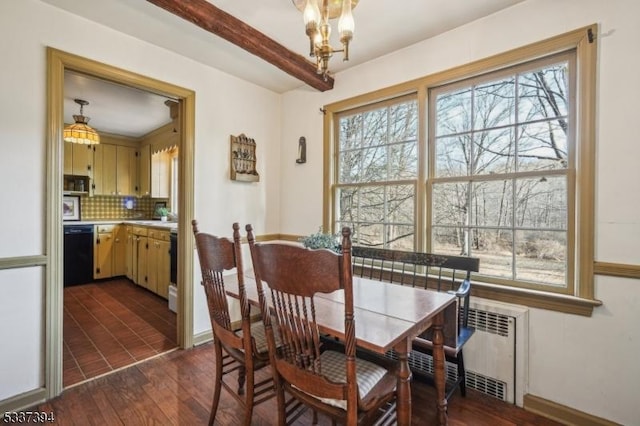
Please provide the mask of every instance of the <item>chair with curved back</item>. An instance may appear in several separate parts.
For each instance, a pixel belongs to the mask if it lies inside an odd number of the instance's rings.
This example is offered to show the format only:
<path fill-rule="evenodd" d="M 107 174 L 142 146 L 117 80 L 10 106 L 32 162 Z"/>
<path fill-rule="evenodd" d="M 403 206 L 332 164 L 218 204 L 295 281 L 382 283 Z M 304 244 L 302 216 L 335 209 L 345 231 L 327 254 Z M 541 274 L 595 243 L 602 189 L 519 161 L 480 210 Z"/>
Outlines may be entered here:
<path fill-rule="evenodd" d="M 244 285 L 244 280 L 239 227 L 238 223 L 233 223 L 233 241 L 226 238 L 221 238 L 198 231 L 198 221 L 193 220 L 192 224 L 202 275 L 202 283 L 205 291 L 214 339 L 215 361 L 215 386 L 209 424 L 213 424 L 218 407 L 222 386 L 245 408 L 244 425 L 250 425 L 254 406 L 275 396 L 271 375 L 260 382 L 255 381 L 255 372 L 269 365 L 269 355 L 262 321 L 251 321 L 251 313 Z M 224 276 L 225 272 L 236 269 L 237 277 L 239 300 L 229 298 L 226 293 Z M 234 372 L 238 373 L 238 388 L 236 393 L 225 379 L 227 375 Z M 237 326 L 232 315 L 231 305 L 239 302 L 241 327 Z"/>
<path fill-rule="evenodd" d="M 278 424 L 289 424 L 299 417 L 306 407 L 314 410 L 314 416 L 319 412 L 329 416 L 333 420 L 349 425 L 378 423 L 389 424 L 395 421 L 396 382 L 397 378 L 394 371 L 356 357 L 356 348 L 351 259 L 350 228 L 343 228 L 342 252 L 339 254 L 327 249 L 313 250 L 290 244 L 270 243 L 255 243 L 251 225 L 247 225 L 248 238 L 262 313 L 270 309 L 273 315 L 263 315 L 278 403 Z M 330 293 L 338 290 L 344 290 L 344 345 L 342 351 L 325 349 L 316 320 L 316 307 L 321 303 L 317 293 Z M 279 345 L 276 349 L 276 339 L 279 335 Z M 285 400 L 285 393 L 293 398 Z"/>

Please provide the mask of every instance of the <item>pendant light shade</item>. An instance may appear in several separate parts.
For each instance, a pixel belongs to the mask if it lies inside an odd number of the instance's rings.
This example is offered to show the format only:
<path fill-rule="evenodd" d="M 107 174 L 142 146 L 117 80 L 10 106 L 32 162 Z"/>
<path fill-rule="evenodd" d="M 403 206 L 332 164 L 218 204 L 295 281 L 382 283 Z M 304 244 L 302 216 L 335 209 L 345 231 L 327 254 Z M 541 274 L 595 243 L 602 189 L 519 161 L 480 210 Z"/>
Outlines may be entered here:
<path fill-rule="evenodd" d="M 75 102 L 80 105 L 80 115 L 73 115 L 75 123 L 66 127 L 63 132 L 63 138 L 65 142 L 92 145 L 100 143 L 100 138 L 97 132 L 87 124 L 90 118 L 83 115 L 83 107 L 90 103 L 81 99 L 74 99 Z"/>

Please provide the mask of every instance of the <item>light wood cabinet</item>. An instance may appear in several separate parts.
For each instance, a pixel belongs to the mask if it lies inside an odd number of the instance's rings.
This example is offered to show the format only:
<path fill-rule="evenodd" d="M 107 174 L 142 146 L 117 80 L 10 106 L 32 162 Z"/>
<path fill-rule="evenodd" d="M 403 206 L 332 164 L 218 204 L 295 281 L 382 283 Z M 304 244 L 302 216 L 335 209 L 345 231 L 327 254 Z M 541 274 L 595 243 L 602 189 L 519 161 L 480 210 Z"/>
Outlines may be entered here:
<path fill-rule="evenodd" d="M 158 270 L 157 268 L 158 289 L 157 294 L 166 299 L 169 297 L 170 273 L 170 241 L 163 241 L 158 241 Z"/>
<path fill-rule="evenodd" d="M 94 147 L 94 178 L 92 187 L 93 195 L 107 195 L 134 196 L 138 195 L 138 157 L 136 148 L 132 147 L 102 143 Z"/>
<path fill-rule="evenodd" d="M 99 279 L 125 275 L 126 273 L 126 259 L 127 251 L 126 226 L 114 224 L 102 224 L 94 226 L 94 278 Z"/>
<path fill-rule="evenodd" d="M 145 145 L 140 148 L 139 163 L 139 196 L 151 196 L 151 149 L 149 145 Z"/>
<path fill-rule="evenodd" d="M 102 143 L 94 147 L 94 177 L 92 187 L 93 195 L 115 195 L 117 190 L 117 146 Z"/>
<path fill-rule="evenodd" d="M 117 225 L 113 233 L 113 276 L 122 276 L 126 275 L 127 269 L 126 257 L 127 253 L 127 227 L 124 225 Z"/>
<path fill-rule="evenodd" d="M 137 256 L 136 261 L 137 267 L 137 271 L 135 280 L 136 284 L 140 285 L 148 289 L 148 273 L 147 269 L 149 248 L 148 243 L 148 237 L 143 235 L 137 235 Z"/>
<path fill-rule="evenodd" d="M 170 181 L 171 159 L 171 155 L 166 151 L 161 151 L 163 152 L 154 153 L 151 158 L 151 193 L 153 198 L 169 198 L 170 194 Z"/>
<path fill-rule="evenodd" d="M 122 146 L 116 146 L 117 156 L 117 163 L 116 173 L 117 177 L 116 182 L 116 195 L 138 195 L 138 159 L 136 150 L 134 147 Z"/>
<path fill-rule="evenodd" d="M 148 234 L 148 243 L 149 247 L 147 263 L 148 289 L 165 298 L 168 298 L 168 290 L 170 278 L 170 235 L 169 231 L 150 230 Z"/>
<path fill-rule="evenodd" d="M 114 225 L 96 225 L 94 228 L 94 250 L 93 254 L 94 260 L 94 279 L 109 278 L 113 276 L 113 241 L 114 243 L 113 233 Z"/>
<path fill-rule="evenodd" d="M 133 282 L 146 288 L 148 280 L 147 271 L 148 247 L 147 236 L 148 230 L 144 227 L 132 227 L 129 234 L 131 238 L 129 241 L 129 253 L 131 269 L 130 278 Z"/>
<path fill-rule="evenodd" d="M 93 156 L 93 146 L 91 145 L 78 144 L 69 142 L 64 142 L 64 157 L 63 174 L 67 175 L 84 176 L 92 176 Z"/>
<path fill-rule="evenodd" d="M 137 257 L 133 255 L 137 248 L 136 239 L 132 226 L 126 226 L 126 249 L 125 260 L 126 270 L 125 274 L 128 279 L 135 282 L 134 278 L 137 273 L 137 266 L 136 261 Z"/>
<path fill-rule="evenodd" d="M 126 276 L 137 284 L 163 297 L 168 299 L 168 294 L 170 278 L 170 231 L 144 227 L 128 226 L 126 231 L 125 244 L 127 248 L 124 261 L 126 265 Z"/>

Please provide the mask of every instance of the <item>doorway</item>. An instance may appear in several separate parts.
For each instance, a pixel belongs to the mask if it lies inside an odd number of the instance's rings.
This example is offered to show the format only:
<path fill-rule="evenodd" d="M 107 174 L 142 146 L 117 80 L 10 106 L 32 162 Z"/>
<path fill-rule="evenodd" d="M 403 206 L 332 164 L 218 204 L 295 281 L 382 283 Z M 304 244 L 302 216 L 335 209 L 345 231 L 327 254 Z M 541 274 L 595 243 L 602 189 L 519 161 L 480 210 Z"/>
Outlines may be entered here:
<path fill-rule="evenodd" d="M 62 138 L 63 125 L 64 71 L 72 71 L 106 81 L 154 93 L 177 100 L 179 111 L 179 173 L 177 183 L 179 187 L 178 208 L 180 214 L 178 220 L 178 254 L 177 341 L 179 347 L 186 348 L 193 346 L 193 288 L 192 284 L 193 266 L 193 243 L 191 238 L 184 238 L 190 230 L 189 220 L 193 215 L 193 165 L 195 93 L 190 90 L 54 49 L 47 48 L 48 105 L 47 170 L 47 251 L 51 254 L 46 279 L 46 342 L 45 379 L 47 398 L 55 397 L 62 392 L 63 384 L 62 356 L 63 352 L 63 258 L 62 205 L 63 179 L 61 167 L 64 149 Z"/>

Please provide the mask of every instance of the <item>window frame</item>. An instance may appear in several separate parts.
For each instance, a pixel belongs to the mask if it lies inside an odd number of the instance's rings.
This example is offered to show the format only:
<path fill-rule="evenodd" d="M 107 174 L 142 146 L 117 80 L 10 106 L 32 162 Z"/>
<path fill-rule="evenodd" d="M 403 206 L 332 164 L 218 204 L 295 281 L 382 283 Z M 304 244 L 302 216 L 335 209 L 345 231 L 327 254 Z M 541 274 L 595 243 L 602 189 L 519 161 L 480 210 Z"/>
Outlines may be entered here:
<path fill-rule="evenodd" d="M 556 286 L 510 278 L 485 276 L 478 274 L 476 279 L 480 281 L 516 287 L 570 295 L 574 293 L 575 247 L 575 208 L 574 195 L 577 190 L 575 177 L 576 167 L 576 146 L 575 125 L 570 126 L 570 131 L 567 137 L 568 144 L 567 167 L 562 169 L 555 169 L 528 171 L 516 171 L 492 175 L 471 173 L 464 175 L 449 177 L 436 176 L 436 114 L 434 105 L 439 94 L 452 92 L 510 76 L 515 76 L 523 72 L 560 62 L 567 62 L 569 75 L 569 108 L 567 112 L 567 118 L 570 123 L 576 123 L 576 83 L 577 79 L 576 66 L 577 62 L 575 48 L 540 58 L 536 58 L 491 72 L 437 87 L 430 88 L 428 102 L 429 115 L 428 122 L 435 125 L 428 129 L 428 160 L 427 205 L 430 209 L 434 183 L 469 183 L 472 187 L 476 184 L 492 181 L 515 181 L 532 177 L 549 176 L 566 178 L 567 228 L 564 232 L 567 240 L 566 255 L 566 286 Z M 428 214 L 426 230 L 426 252 L 434 252 L 431 246 L 434 227 L 432 222 L 433 216 Z M 509 226 L 500 226 L 503 230 L 513 232 L 515 242 L 515 233 L 521 230 L 513 223 Z M 523 124 L 514 116 L 514 123 L 502 126 L 516 129 Z M 469 229 L 483 229 L 470 225 L 465 225 Z M 481 132 L 485 130 L 475 128 L 471 132 Z M 515 257 L 515 246 L 511 254 Z M 563 231 L 558 229 L 550 229 L 550 231 Z M 516 268 L 515 260 L 511 268 Z M 435 226 L 439 228 L 445 228 L 448 226 Z M 536 229 L 541 232 L 547 229 Z M 488 225 L 488 229 L 496 228 Z M 470 190 L 470 197 L 474 191 Z"/>
<path fill-rule="evenodd" d="M 414 222 L 411 224 L 414 228 L 414 233 L 417 235 L 416 217 L 418 209 L 415 203 L 419 190 L 419 186 L 422 166 L 419 160 L 417 161 L 415 177 L 406 177 L 402 179 L 392 180 L 383 180 L 359 182 L 340 182 L 339 174 L 340 166 L 340 152 L 336 147 L 334 163 L 336 167 L 336 174 L 332 189 L 333 194 L 331 199 L 335 200 L 340 190 L 350 188 L 412 186 L 414 202 Z M 340 134 L 340 119 L 346 116 L 351 116 L 369 112 L 409 102 L 416 102 L 417 109 L 416 111 L 418 122 L 421 112 L 418 101 L 415 94 L 407 94 L 351 109 L 341 111 L 336 113 L 333 123 L 333 131 L 335 135 Z M 338 213 L 340 209 L 339 203 L 335 203 L 333 228 L 338 218 Z M 404 224 L 387 222 L 379 222 L 383 227 L 388 226 L 401 226 Z M 419 134 L 416 134 L 416 151 L 420 152 L 420 139 Z M 384 143 L 383 145 L 387 147 L 394 144 Z M 414 251 L 418 249 L 414 241 Z M 336 144 L 340 143 L 336 137 Z M 384 242 L 386 249 L 386 242 L 386 238 Z M 328 226 L 323 229 L 330 229 Z M 419 132 L 419 122 L 417 126 Z M 358 220 L 358 225 L 362 222 Z"/>
<path fill-rule="evenodd" d="M 474 295 L 486 298 L 557 311 L 590 316 L 594 306 L 602 305 L 600 301 L 594 298 L 595 170 L 597 25 L 593 24 L 567 33 L 434 74 L 327 105 L 323 123 L 324 159 L 323 228 L 333 230 L 337 212 L 334 202 L 337 178 L 337 140 L 333 131 L 337 114 L 344 111 L 366 106 L 413 93 L 418 97 L 419 126 L 418 141 L 418 174 L 416 206 L 416 251 L 426 251 L 428 246 L 427 227 L 427 174 L 427 106 L 429 89 L 475 77 L 575 49 L 576 58 L 575 131 L 575 198 L 567 200 L 575 225 L 568 230 L 568 244 L 575 244 L 575 259 L 567 259 L 574 265 L 573 289 L 571 294 L 560 294 L 536 288 L 511 287 L 489 282 L 474 282 Z"/>

